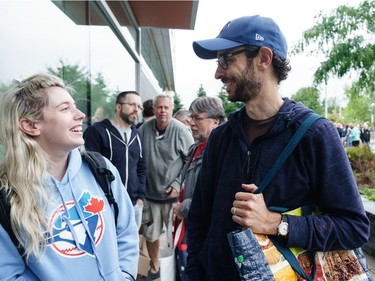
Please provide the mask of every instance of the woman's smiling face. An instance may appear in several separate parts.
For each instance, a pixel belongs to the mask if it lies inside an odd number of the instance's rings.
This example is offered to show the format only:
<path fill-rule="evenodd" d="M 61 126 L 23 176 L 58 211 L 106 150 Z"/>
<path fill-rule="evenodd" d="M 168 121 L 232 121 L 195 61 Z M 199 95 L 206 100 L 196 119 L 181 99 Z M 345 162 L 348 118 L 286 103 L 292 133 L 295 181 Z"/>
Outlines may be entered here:
<path fill-rule="evenodd" d="M 85 114 L 78 109 L 72 97 L 65 89 L 58 87 L 52 87 L 45 90 L 48 96 L 48 102 L 43 110 L 42 119 L 35 124 L 39 131 L 39 135 L 34 138 L 46 152 L 51 155 L 61 152 L 65 153 L 84 144 L 82 129 L 82 124 Z"/>

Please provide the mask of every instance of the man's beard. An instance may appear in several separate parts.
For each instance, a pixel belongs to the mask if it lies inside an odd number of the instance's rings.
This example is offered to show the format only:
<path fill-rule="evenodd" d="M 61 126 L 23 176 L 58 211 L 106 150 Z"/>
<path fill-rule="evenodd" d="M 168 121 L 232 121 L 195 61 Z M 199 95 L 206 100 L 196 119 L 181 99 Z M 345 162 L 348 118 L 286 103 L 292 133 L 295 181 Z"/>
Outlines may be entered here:
<path fill-rule="evenodd" d="M 129 114 L 126 114 L 122 112 L 120 112 L 120 116 L 123 121 L 127 124 L 130 125 L 135 124 L 136 120 L 131 119 Z"/>
<path fill-rule="evenodd" d="M 260 81 L 256 77 L 253 66 L 253 60 L 249 61 L 245 70 L 243 70 L 239 77 L 234 77 L 233 79 L 236 84 L 236 89 L 233 95 L 228 95 L 228 100 L 232 102 L 236 102 L 238 101 L 246 103 L 248 101 L 255 99 L 259 94 L 262 86 Z"/>

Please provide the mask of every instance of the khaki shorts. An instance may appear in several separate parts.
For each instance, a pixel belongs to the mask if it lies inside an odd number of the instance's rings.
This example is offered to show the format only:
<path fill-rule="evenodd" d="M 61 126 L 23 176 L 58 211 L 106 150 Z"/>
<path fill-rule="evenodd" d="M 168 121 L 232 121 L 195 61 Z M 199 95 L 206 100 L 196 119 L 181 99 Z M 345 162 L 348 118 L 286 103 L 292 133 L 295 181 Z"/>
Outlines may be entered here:
<path fill-rule="evenodd" d="M 143 225 L 143 234 L 147 241 L 153 242 L 159 239 L 162 233 L 165 224 L 168 233 L 168 228 L 172 228 L 173 218 L 173 203 L 156 203 L 145 200 L 144 206 L 144 210 L 148 210 L 148 206 L 150 208 L 152 219 L 152 223 L 148 225 Z"/>

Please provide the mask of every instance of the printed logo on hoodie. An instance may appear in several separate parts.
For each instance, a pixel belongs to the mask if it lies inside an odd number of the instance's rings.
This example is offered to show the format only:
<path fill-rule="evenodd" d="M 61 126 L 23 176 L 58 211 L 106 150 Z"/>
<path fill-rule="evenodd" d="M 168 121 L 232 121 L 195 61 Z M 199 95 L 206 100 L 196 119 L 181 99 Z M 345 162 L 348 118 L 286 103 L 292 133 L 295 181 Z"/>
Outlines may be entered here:
<path fill-rule="evenodd" d="M 59 205 L 52 214 L 50 222 L 53 227 L 53 237 L 47 237 L 48 243 L 56 252 L 65 257 L 80 257 L 87 254 L 93 255 L 93 251 L 92 242 L 96 245 L 100 243 L 104 230 L 104 221 L 102 215 L 104 208 L 104 199 L 92 196 L 89 191 L 85 191 L 79 199 L 78 202 L 80 210 L 77 210 L 76 206 L 73 201 L 65 202 L 66 210 L 63 204 Z M 85 226 L 82 222 L 81 217 L 85 222 Z"/>

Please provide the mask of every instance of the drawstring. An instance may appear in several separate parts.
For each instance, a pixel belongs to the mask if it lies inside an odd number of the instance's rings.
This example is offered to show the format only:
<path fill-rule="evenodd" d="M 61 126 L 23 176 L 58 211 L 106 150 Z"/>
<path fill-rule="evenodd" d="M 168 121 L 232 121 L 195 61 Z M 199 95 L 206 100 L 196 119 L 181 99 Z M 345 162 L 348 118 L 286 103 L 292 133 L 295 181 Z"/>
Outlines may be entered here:
<path fill-rule="evenodd" d="M 66 203 L 58 186 L 55 179 L 53 178 L 52 178 L 54 186 L 55 186 L 56 190 L 57 190 L 64 209 L 64 213 L 61 216 L 61 220 L 67 224 L 68 228 L 69 228 L 75 242 L 76 247 L 80 250 L 82 251 L 82 249 L 80 246 L 79 240 L 74 228 L 74 227 L 71 223 L 70 218 L 70 214 L 66 205 Z"/>
<path fill-rule="evenodd" d="M 75 206 L 76 206 L 77 213 L 80 218 L 80 219 L 85 230 L 87 236 L 89 237 L 94 256 L 96 257 L 95 259 L 97 262 L 98 267 L 100 275 L 104 280 L 103 268 L 98 253 L 97 255 L 97 251 L 94 238 L 92 236 L 87 224 L 87 222 L 81 209 L 75 194 L 74 193 L 72 187 L 71 179 L 69 171 L 68 172 L 68 179 L 72 194 Z"/>
<path fill-rule="evenodd" d="M 110 149 L 110 156 L 109 160 L 111 161 L 113 160 L 113 156 L 112 141 L 111 134 L 108 129 L 105 129 L 108 136 Z"/>
<path fill-rule="evenodd" d="M 104 276 L 103 267 L 98 255 L 94 240 L 88 227 L 87 222 L 85 218 L 76 196 L 73 191 L 70 174 L 69 170 L 67 174 L 68 178 L 68 181 L 73 199 L 74 203 L 75 210 L 76 210 L 79 217 L 80 221 L 73 225 L 70 219 L 71 219 L 70 213 L 62 194 L 55 179 L 52 176 L 53 183 L 55 187 L 58 192 L 60 199 L 64 209 L 64 213 L 61 216 L 61 220 L 66 223 L 71 233 L 76 246 L 79 251 L 84 251 L 80 245 L 79 239 L 77 234 L 75 230 L 75 225 L 82 224 L 85 230 L 86 235 L 89 239 L 95 260 L 96 260 L 99 272 L 102 278 L 105 279 Z"/>
<path fill-rule="evenodd" d="M 136 136 L 139 146 L 140 150 L 140 158 L 143 158 L 142 145 L 139 135 L 138 133 Z"/>

